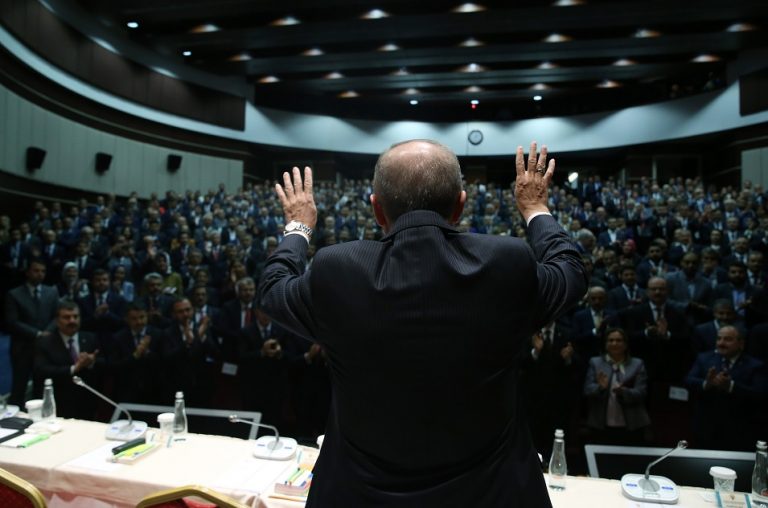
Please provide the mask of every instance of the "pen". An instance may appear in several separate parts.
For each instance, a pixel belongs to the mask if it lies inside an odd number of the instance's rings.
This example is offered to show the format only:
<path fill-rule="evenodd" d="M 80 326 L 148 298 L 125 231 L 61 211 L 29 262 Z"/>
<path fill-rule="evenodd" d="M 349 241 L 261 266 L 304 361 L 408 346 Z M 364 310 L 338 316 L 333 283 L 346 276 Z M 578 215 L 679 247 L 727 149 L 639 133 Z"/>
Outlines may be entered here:
<path fill-rule="evenodd" d="M 291 482 L 290 485 L 294 486 L 298 484 L 302 484 L 306 482 L 307 479 L 311 473 L 309 470 L 302 470 L 302 473 Z"/>
<path fill-rule="evenodd" d="M 21 448 L 25 448 L 42 441 L 47 439 L 51 436 L 48 434 L 39 434 L 34 437 L 24 442 L 19 444 L 17 447 Z"/>
<path fill-rule="evenodd" d="M 302 471 L 300 467 L 297 467 L 296 469 L 288 478 L 284 483 L 284 484 L 289 485 L 294 479 L 300 475 L 301 471 Z"/>

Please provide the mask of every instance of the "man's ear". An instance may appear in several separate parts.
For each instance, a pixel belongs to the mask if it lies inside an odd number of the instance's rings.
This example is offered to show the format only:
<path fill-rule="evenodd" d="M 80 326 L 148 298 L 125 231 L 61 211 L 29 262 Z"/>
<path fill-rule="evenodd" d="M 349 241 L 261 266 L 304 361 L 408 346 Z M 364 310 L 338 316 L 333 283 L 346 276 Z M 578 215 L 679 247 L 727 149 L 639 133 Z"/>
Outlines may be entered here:
<path fill-rule="evenodd" d="M 454 206 L 454 208 L 450 217 L 450 223 L 454 224 L 458 223 L 462 214 L 466 200 L 466 191 L 462 190 Z"/>
<path fill-rule="evenodd" d="M 385 214 L 382 206 L 380 202 L 375 194 L 371 194 L 370 199 L 373 208 L 374 214 L 376 221 L 385 233 L 387 233 L 390 225 L 388 220 Z"/>

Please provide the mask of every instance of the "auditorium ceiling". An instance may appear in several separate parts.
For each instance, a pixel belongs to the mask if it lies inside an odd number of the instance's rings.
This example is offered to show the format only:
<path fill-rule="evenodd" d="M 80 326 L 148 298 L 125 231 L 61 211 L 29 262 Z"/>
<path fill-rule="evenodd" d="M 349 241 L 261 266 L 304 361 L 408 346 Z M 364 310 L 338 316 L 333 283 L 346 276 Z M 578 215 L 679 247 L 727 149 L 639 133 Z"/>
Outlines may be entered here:
<path fill-rule="evenodd" d="M 250 84 L 256 104 L 282 109 L 378 120 L 410 119 L 432 121 L 488 120 L 501 121 L 604 111 L 691 95 L 724 87 L 729 81 L 728 68 L 742 56 L 767 48 L 768 0 L 633 1 L 617 0 L 532 0 L 512 1 L 480 0 L 476 3 L 424 0 L 384 0 L 376 2 L 353 0 L 256 1 L 245 0 L 68 0 L 122 37 L 195 68 L 218 75 L 243 77 Z"/>

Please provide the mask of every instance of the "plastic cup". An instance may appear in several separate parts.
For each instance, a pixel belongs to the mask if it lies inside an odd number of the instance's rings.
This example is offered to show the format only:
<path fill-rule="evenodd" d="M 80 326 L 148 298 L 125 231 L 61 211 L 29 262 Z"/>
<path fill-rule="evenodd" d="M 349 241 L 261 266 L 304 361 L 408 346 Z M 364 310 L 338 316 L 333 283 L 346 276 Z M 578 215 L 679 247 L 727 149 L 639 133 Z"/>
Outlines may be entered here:
<path fill-rule="evenodd" d="M 157 416 L 157 421 L 159 425 L 160 433 L 160 437 L 161 443 L 166 442 L 173 433 L 173 429 L 174 413 L 162 413 Z"/>
<path fill-rule="evenodd" d="M 30 419 L 34 422 L 38 422 L 42 420 L 42 409 L 43 401 L 40 399 L 32 399 L 27 401 L 25 405 L 27 414 Z"/>
<path fill-rule="evenodd" d="M 717 466 L 713 466 L 710 470 L 710 474 L 713 478 L 714 486 L 714 491 L 727 492 L 734 492 L 735 488 L 735 482 L 737 475 L 735 471 L 728 468 Z"/>
<path fill-rule="evenodd" d="M 316 442 L 318 446 L 318 448 L 321 448 L 324 440 L 324 435 L 319 435 L 317 438 Z"/>

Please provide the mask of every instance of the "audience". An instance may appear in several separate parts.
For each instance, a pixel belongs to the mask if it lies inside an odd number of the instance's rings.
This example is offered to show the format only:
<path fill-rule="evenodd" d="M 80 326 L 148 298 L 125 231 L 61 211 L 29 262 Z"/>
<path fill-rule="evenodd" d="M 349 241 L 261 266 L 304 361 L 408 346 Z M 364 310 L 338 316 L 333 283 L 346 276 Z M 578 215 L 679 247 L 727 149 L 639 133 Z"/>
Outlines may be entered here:
<path fill-rule="evenodd" d="M 321 432 L 330 401 L 327 367 L 322 349 L 271 326 L 254 301 L 254 287 L 266 258 L 282 240 L 282 212 L 270 181 L 227 192 L 223 189 L 152 195 L 146 200 L 99 195 L 93 203 L 37 202 L 15 222 L 0 216 L 0 264 L 5 300 L 5 325 L 13 336 L 14 403 L 40 394 L 42 376 L 50 373 L 49 349 L 63 344 L 54 316 L 55 299 L 70 303 L 62 312 L 82 316 L 75 333 L 89 338 L 85 350 L 98 350 L 91 365 L 77 367 L 113 398 L 134 402 L 172 404 L 174 390 L 184 390 L 190 405 L 263 411 L 265 423 L 278 423 L 284 433 L 301 433 L 308 441 Z M 727 419 L 723 431 L 741 426 L 767 398 L 765 380 L 768 320 L 767 272 L 764 261 L 768 243 L 768 196 L 760 186 L 745 182 L 743 188 L 707 186 L 700 178 L 656 182 L 644 177 L 626 184 L 594 176 L 572 186 L 553 187 L 548 201 L 553 214 L 571 235 L 592 275 L 590 290 L 567 317 L 540 333 L 522 352 L 521 386 L 539 451 L 547 452 L 555 426 L 565 426 L 569 444 L 577 445 L 582 431 L 594 439 L 596 429 L 608 430 L 615 443 L 646 442 L 665 447 L 685 437 L 696 447 L 708 446 L 720 438 L 701 426 L 713 412 Z M 315 192 L 319 218 L 310 251 L 350 240 L 382 238 L 369 204 L 370 180 L 316 181 Z M 468 182 L 466 209 L 458 224 L 461 231 L 525 237 L 525 225 L 515 206 L 513 189 L 493 183 Z M 695 427 L 685 418 L 670 418 L 670 387 L 686 387 L 693 393 L 686 406 L 696 409 Z M 45 312 L 26 313 L 36 286 L 48 296 Z M 746 433 L 718 445 L 753 450 Z M 32 391 L 26 392 L 34 355 L 40 359 Z M 749 366 L 750 380 L 741 379 L 742 364 Z M 737 333 L 732 348 L 723 333 Z M 723 357 L 733 366 L 724 373 Z"/>

